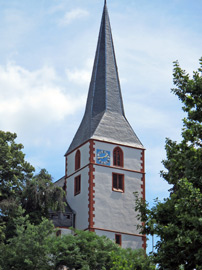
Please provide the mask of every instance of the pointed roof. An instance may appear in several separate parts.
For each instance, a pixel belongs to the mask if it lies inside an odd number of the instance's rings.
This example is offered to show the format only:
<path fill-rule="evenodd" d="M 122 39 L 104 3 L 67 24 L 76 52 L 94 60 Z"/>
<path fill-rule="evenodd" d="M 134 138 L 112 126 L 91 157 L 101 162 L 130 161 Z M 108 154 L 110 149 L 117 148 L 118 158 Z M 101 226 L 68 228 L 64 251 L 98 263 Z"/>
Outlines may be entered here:
<path fill-rule="evenodd" d="M 110 23 L 106 1 L 105 1 L 101 23 L 97 47 L 91 80 L 88 95 L 85 113 L 79 128 L 66 154 L 72 151 L 80 145 L 90 139 L 96 139 L 109 142 L 143 148 L 143 146 L 129 124 L 125 116 L 118 73 L 112 36 Z"/>

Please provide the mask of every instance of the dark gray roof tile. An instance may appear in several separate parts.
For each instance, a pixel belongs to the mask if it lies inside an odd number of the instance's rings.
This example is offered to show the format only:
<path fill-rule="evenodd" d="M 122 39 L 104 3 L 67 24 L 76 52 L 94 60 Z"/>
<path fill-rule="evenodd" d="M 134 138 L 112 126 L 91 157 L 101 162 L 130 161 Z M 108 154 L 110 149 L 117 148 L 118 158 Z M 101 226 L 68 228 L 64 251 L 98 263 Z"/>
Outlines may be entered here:
<path fill-rule="evenodd" d="M 125 116 L 118 73 L 112 36 L 110 22 L 106 2 L 105 3 L 102 18 L 96 53 L 87 101 L 85 113 L 79 128 L 66 154 L 67 154 L 89 139 L 94 138 L 119 144 L 131 145 L 142 148 L 143 146 L 129 124 Z"/>

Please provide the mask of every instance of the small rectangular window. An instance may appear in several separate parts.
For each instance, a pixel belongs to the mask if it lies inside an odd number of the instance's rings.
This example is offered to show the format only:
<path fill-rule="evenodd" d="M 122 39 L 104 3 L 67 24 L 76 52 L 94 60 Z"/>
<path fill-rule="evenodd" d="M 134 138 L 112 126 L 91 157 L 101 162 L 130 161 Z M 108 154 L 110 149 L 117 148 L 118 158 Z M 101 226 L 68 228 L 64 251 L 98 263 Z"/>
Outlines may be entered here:
<path fill-rule="evenodd" d="M 81 175 L 80 175 L 76 177 L 75 176 L 74 185 L 74 194 L 75 196 L 79 194 L 81 191 Z"/>
<path fill-rule="evenodd" d="M 113 186 L 112 189 L 115 191 L 124 192 L 124 175 L 122 174 L 113 173 L 112 176 L 113 180 L 112 178 L 113 185 L 112 183 Z"/>
<path fill-rule="evenodd" d="M 119 234 L 115 234 L 115 243 L 121 246 L 122 244 L 122 236 Z"/>
<path fill-rule="evenodd" d="M 61 236 L 61 230 L 57 230 L 56 233 L 57 238 L 58 237 Z"/>

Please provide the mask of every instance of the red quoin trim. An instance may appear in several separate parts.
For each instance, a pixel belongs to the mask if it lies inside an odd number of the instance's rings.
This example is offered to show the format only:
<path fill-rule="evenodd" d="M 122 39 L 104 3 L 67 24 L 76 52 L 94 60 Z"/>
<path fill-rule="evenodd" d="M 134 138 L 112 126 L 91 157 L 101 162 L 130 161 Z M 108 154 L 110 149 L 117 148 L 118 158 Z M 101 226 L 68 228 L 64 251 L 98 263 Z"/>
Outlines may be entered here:
<path fill-rule="evenodd" d="M 145 153 L 144 155 L 145 151 L 143 149 L 141 156 L 142 166 L 141 170 L 142 174 L 142 183 L 141 187 L 142 191 L 141 192 L 143 200 L 145 200 Z"/>
<path fill-rule="evenodd" d="M 90 161 L 89 168 L 89 190 L 88 188 L 89 194 L 89 205 L 88 203 L 89 213 L 88 211 L 89 217 L 88 219 L 89 223 L 89 231 L 94 231 L 94 225 L 95 225 L 94 221 L 95 213 L 94 215 L 95 207 L 94 209 L 95 201 L 95 194 L 94 196 L 95 191 L 94 189 L 95 185 L 94 181 L 95 177 L 94 175 L 95 169 L 93 166 L 93 165 L 95 162 L 95 147 L 94 149 L 95 144 L 93 140 L 90 140 L 89 158 L 89 163 Z"/>
<path fill-rule="evenodd" d="M 142 193 L 141 191 L 142 197 L 142 199 L 145 200 L 145 174 L 142 175 L 142 180 L 143 184 L 141 185 Z M 142 248 L 146 250 L 146 237 L 145 234 L 142 238 L 143 244 L 142 243 Z M 144 223 L 141 224 L 144 226 Z"/>
<path fill-rule="evenodd" d="M 143 200 L 145 200 L 145 151 L 143 150 L 141 154 L 141 162 L 142 160 L 141 165 L 142 165 L 141 169 L 142 175 L 142 179 L 141 179 L 142 181 L 141 190 L 142 188 L 141 192 Z"/>
<path fill-rule="evenodd" d="M 81 165 L 81 155 L 80 150 L 77 150 L 75 156 L 75 170 L 76 170 L 80 169 Z"/>
<path fill-rule="evenodd" d="M 93 140 L 90 140 L 90 149 L 89 156 L 90 154 L 89 158 L 89 162 L 91 163 L 95 163 L 95 144 Z"/>
<path fill-rule="evenodd" d="M 141 163 L 142 167 L 141 168 L 141 172 L 144 173 L 145 171 L 145 150 L 142 150 L 141 155 Z"/>
<path fill-rule="evenodd" d="M 142 198 L 144 201 L 145 199 L 145 174 L 143 174 L 142 177 L 141 181 L 142 180 L 141 190 Z"/>
<path fill-rule="evenodd" d="M 113 166 L 122 167 L 124 166 L 124 162 L 123 153 L 122 149 L 120 147 L 116 147 L 115 149 L 114 147 L 113 154 Z"/>
<path fill-rule="evenodd" d="M 143 242 L 142 247 L 146 252 L 146 236 L 142 236 L 142 240 Z"/>
<path fill-rule="evenodd" d="M 143 173 L 142 177 L 141 181 L 142 179 L 141 192 L 142 198 L 143 200 L 147 199 L 145 197 L 145 152 L 146 151 L 142 150 L 141 157 L 142 165 L 141 172 Z M 146 235 L 142 236 L 142 242 L 143 240 L 142 247 L 145 251 L 146 249 L 146 236 L 144 236 Z M 144 223 L 141 224 L 144 226 Z"/>

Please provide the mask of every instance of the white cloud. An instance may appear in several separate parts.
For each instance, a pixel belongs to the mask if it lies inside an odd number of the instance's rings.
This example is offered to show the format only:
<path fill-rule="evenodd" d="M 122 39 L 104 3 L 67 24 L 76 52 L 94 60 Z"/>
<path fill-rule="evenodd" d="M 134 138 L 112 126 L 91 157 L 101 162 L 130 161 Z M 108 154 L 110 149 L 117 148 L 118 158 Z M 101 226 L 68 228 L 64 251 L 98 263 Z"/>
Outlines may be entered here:
<path fill-rule="evenodd" d="M 63 121 L 65 117 L 72 114 L 84 104 L 85 100 L 82 95 L 79 99 L 73 92 L 68 89 L 64 92 L 62 86 L 60 86 L 60 81 L 54 69 L 50 67 L 45 67 L 35 71 L 31 71 L 10 62 L 7 66 L 0 66 L 0 125 L 1 129 L 19 133 L 28 132 L 30 136 L 36 129 L 40 133 L 41 130 L 45 130 L 50 126 Z M 36 144 L 38 139 L 35 138 Z"/>
<path fill-rule="evenodd" d="M 65 16 L 59 21 L 59 25 L 66 26 L 64 25 L 69 25 L 71 23 L 75 20 L 83 18 L 88 16 L 89 15 L 88 11 L 87 11 L 83 9 L 77 8 L 78 9 L 74 9 L 65 13 Z"/>
<path fill-rule="evenodd" d="M 77 84 L 82 85 L 84 84 L 87 85 L 90 83 L 91 73 L 89 70 L 85 69 L 79 70 L 80 69 L 69 70 L 71 69 L 66 69 L 66 74 L 68 78 L 68 80 Z"/>

